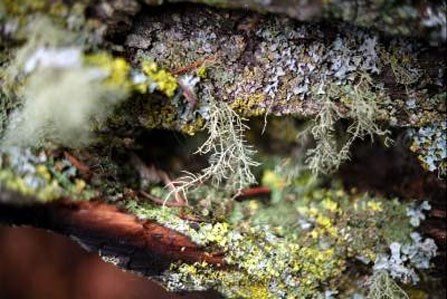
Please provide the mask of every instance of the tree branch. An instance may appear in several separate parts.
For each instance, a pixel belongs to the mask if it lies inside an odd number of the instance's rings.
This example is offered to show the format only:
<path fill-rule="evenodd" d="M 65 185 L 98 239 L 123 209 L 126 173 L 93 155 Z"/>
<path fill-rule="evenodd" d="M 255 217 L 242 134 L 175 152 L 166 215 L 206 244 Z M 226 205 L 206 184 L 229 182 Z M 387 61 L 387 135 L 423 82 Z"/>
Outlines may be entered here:
<path fill-rule="evenodd" d="M 206 248 L 200 248 L 185 236 L 153 221 L 146 221 L 138 220 L 135 216 L 127 214 L 116 207 L 99 201 L 89 201 L 91 202 L 61 200 L 44 204 L 40 203 L 17 205 L 17 202 L 30 201 L 20 194 L 2 190 L 0 194 L 0 223 L 14 225 L 28 225 L 49 230 L 66 235 L 75 240 L 89 251 L 97 251 L 101 256 L 114 259 L 114 263 L 121 268 L 135 272 L 147 277 L 155 278 L 167 270 L 172 262 L 179 261 L 194 263 L 204 261 L 219 268 L 224 265 L 222 253 L 208 252 Z M 5 198 L 15 198 L 15 204 L 11 202 Z"/>

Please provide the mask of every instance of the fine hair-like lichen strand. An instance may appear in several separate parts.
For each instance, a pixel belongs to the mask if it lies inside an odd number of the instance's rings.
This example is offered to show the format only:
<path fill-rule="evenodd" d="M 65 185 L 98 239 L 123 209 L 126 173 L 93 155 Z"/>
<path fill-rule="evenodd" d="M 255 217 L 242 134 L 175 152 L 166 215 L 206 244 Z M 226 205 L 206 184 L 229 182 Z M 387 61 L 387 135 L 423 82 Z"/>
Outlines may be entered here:
<path fill-rule="evenodd" d="M 409 297 L 406 293 L 390 276 L 386 271 L 377 271 L 370 279 L 370 287 L 369 292 L 367 296 L 368 299 L 409 299 Z"/>
<path fill-rule="evenodd" d="M 373 143 L 375 135 L 384 137 L 384 144 L 389 145 L 393 141 L 388 137 L 391 131 L 381 128 L 378 122 L 381 116 L 384 112 L 380 109 L 377 103 L 379 98 L 384 96 L 374 91 L 370 77 L 365 74 L 360 74 L 359 78 L 357 83 L 352 85 L 338 85 L 330 83 L 324 92 L 320 94 L 321 107 L 320 111 L 313 122 L 310 132 L 316 143 L 315 147 L 308 150 L 306 162 L 307 166 L 316 174 L 328 174 L 337 170 L 341 164 L 350 158 L 350 148 L 357 139 L 363 139 L 368 136 Z M 347 136 L 344 141 L 341 136 L 336 134 L 335 125 L 341 118 L 347 118 L 351 122 L 346 131 Z M 342 112 L 340 105 L 336 102 L 340 102 L 347 108 L 347 112 Z"/>
<path fill-rule="evenodd" d="M 212 99 L 210 101 L 209 118 L 204 128 L 208 133 L 208 139 L 197 149 L 196 154 L 205 155 L 209 155 L 209 166 L 204 169 L 198 174 L 188 173 L 172 183 L 175 191 L 185 195 L 190 190 L 208 181 L 215 187 L 219 187 L 221 183 L 225 183 L 226 190 L 239 192 L 238 191 L 252 184 L 256 183 L 256 179 L 250 169 L 259 165 L 253 158 L 256 152 L 246 141 L 244 134 L 249 127 L 243 123 L 243 119 L 226 103 Z"/>

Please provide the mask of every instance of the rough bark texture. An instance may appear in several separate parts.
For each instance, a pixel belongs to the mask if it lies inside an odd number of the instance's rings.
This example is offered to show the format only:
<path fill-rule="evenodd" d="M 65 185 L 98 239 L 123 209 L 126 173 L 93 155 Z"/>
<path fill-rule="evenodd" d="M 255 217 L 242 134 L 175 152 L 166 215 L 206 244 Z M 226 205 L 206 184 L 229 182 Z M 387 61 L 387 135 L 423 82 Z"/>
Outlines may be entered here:
<path fill-rule="evenodd" d="M 206 262 L 217 267 L 224 266 L 222 254 L 211 253 L 193 243 L 185 236 L 152 221 L 139 221 L 135 216 L 127 214 L 114 206 L 99 202 L 77 202 L 62 200 L 47 204 L 28 203 L 20 205 L 18 201 L 35 201 L 30 198 L 25 198 L 20 194 L 3 190 L 0 194 L 0 223 L 12 225 L 26 225 L 50 230 L 67 236 L 78 242 L 85 248 L 90 251 L 98 252 L 101 257 L 119 267 L 139 274 L 146 277 L 151 277 L 155 279 L 169 269 L 170 264 L 176 261 L 182 261 L 190 263 L 199 262 Z"/>
<path fill-rule="evenodd" d="M 445 4 L 441 1 L 335 1 L 271 0 L 266 1 L 248 0 L 221 0 L 217 1 L 203 0 L 170 0 L 166 1 L 152 0 L 140 1 L 150 6 L 156 6 L 169 3 L 199 3 L 217 7 L 248 10 L 252 10 L 261 13 L 268 13 L 283 14 L 300 21 L 313 22 L 323 21 L 332 22 L 345 22 L 357 26 L 377 29 L 387 34 L 424 38 L 435 44 L 445 42 L 446 36 Z M 103 17 L 112 17 L 111 11 L 123 12 L 125 23 L 132 22 L 128 19 L 141 8 L 136 0 L 114 0 L 97 6 Z"/>
<path fill-rule="evenodd" d="M 407 39 L 389 39 L 372 30 L 367 31 L 344 25 L 334 25 L 330 26 L 302 24 L 286 19 L 272 16 L 268 17 L 247 13 L 187 7 L 178 9 L 174 8 L 143 12 L 136 20 L 124 43 L 128 54 L 136 62 L 143 58 L 152 59 L 163 67 L 178 75 L 193 74 L 200 67 L 207 67 L 207 75 L 197 86 L 197 97 L 200 101 L 199 112 L 206 116 L 200 109 L 206 110 L 208 96 L 229 102 L 233 108 L 246 115 L 258 115 L 264 113 L 280 115 L 291 114 L 302 117 L 315 116 L 320 111 L 324 97 L 333 98 L 345 110 L 355 86 L 359 86 L 358 93 L 378 105 L 378 119 L 384 119 L 392 125 L 406 126 L 411 125 L 419 127 L 434 121 L 442 121 L 445 110 L 445 86 L 444 61 L 438 59 L 446 55 L 445 46 L 435 48 Z M 131 119 L 139 119 L 145 124 L 152 122 L 141 114 Z M 180 122 L 185 122 L 189 116 L 180 116 Z M 410 107 L 408 103 L 415 101 L 415 105 Z"/>
<path fill-rule="evenodd" d="M 437 271 L 432 278 L 439 282 L 445 260 L 446 234 L 445 178 L 447 174 L 446 130 L 446 3 L 433 1 L 260 1 L 256 0 L 180 1 L 38 1 L 0 2 L 0 64 L 0 223 L 37 226 L 70 236 L 112 264 L 158 280 L 173 292 L 214 289 L 229 298 L 285 298 L 327 296 L 336 287 L 344 297 L 364 292 L 364 280 L 373 279 L 377 264 L 405 285 L 419 280 L 416 270 L 427 269 L 438 248 Z M 195 188 L 176 190 L 171 179 L 192 168 L 199 173 Z M 172 130 L 192 135 L 206 128 L 209 138 L 198 151 L 209 155 L 209 165 L 191 155 L 201 139 L 172 134 Z M 363 139 L 393 136 L 396 144 L 389 150 Z M 245 135 L 256 145 L 262 165 L 254 176 L 250 168 L 257 165 Z M 240 179 L 237 190 L 229 190 L 229 177 L 236 172 L 249 177 Z M 333 172 L 351 157 L 338 174 L 316 178 L 309 172 Z M 262 186 L 246 193 L 239 186 L 252 184 L 257 178 Z M 429 209 L 428 220 L 420 229 L 425 235 L 414 233 Z M 251 118 L 251 133 L 242 118 Z M 201 177 L 202 164 L 211 172 Z M 168 207 L 160 207 L 167 192 Z"/>

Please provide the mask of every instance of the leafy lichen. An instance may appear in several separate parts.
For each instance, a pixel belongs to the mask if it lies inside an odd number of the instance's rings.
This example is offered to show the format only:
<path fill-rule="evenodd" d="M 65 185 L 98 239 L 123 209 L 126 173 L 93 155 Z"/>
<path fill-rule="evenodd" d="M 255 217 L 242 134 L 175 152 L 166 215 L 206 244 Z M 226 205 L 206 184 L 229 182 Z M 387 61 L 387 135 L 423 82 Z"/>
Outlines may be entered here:
<path fill-rule="evenodd" d="M 410 149 L 414 152 L 418 154 L 418 158 L 426 169 L 430 171 L 438 171 L 439 176 L 445 177 L 447 173 L 447 143 L 446 134 L 445 134 L 447 126 L 446 122 L 444 122 L 439 125 L 430 125 L 422 127 L 417 130 L 413 129 L 409 131 L 412 142 Z"/>
<path fill-rule="evenodd" d="M 49 156 L 43 151 L 38 151 L 13 147 L 3 148 L 0 152 L 0 189 L 4 188 L 10 190 L 33 197 L 40 201 L 49 201 L 66 197 L 70 197 L 74 199 L 88 199 L 94 197 L 96 193 L 78 174 L 76 169 L 67 159 L 55 159 Z"/>
<path fill-rule="evenodd" d="M 336 187 L 329 189 L 312 189 L 300 194 L 293 191 L 303 185 L 285 186 L 279 202 L 267 205 L 256 200 L 251 200 L 236 204 L 225 218 L 231 222 L 196 223 L 182 219 L 170 208 L 158 208 L 149 204 L 128 203 L 127 208 L 143 219 L 154 219 L 165 225 L 190 237 L 195 243 L 225 254 L 226 267 L 217 269 L 207 263 L 199 262 L 194 264 L 174 263 L 164 275 L 163 281 L 170 290 L 201 290 L 213 288 L 230 298 L 292 298 L 315 297 L 327 290 L 338 289 L 339 294 L 363 293 L 361 285 L 352 284 L 348 287 L 342 285 L 343 277 L 351 272 L 346 271 L 348 264 L 361 263 L 372 266 L 377 257 L 387 255 L 389 243 L 397 242 L 404 244 L 411 244 L 410 234 L 413 229 L 407 216 L 405 206 L 395 200 L 369 196 L 365 194 L 348 193 Z"/>

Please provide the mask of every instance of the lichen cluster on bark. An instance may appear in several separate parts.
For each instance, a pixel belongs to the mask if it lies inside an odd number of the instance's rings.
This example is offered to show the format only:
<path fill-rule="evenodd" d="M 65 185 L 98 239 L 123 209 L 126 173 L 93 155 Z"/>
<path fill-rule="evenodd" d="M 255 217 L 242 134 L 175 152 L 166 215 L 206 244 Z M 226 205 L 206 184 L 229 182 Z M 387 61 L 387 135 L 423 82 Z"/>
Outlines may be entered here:
<path fill-rule="evenodd" d="M 445 250 L 445 232 L 430 229 L 428 235 L 421 235 L 419 226 L 429 212 L 436 222 L 445 217 L 445 207 L 428 204 L 444 197 L 447 170 L 446 127 L 446 1 L 258 1 L 253 0 L 183 1 L 135 0 L 89 1 L 0 1 L 0 223 L 33 225 L 68 235 L 117 266 L 157 280 L 172 291 L 216 290 L 228 298 L 319 298 L 377 296 L 385 283 L 391 293 L 401 299 L 415 291 L 412 284 L 425 288 L 426 272 L 438 249 Z M 382 178 L 382 182 L 357 179 L 366 173 Z M 359 167 L 356 158 L 369 165 Z"/>

